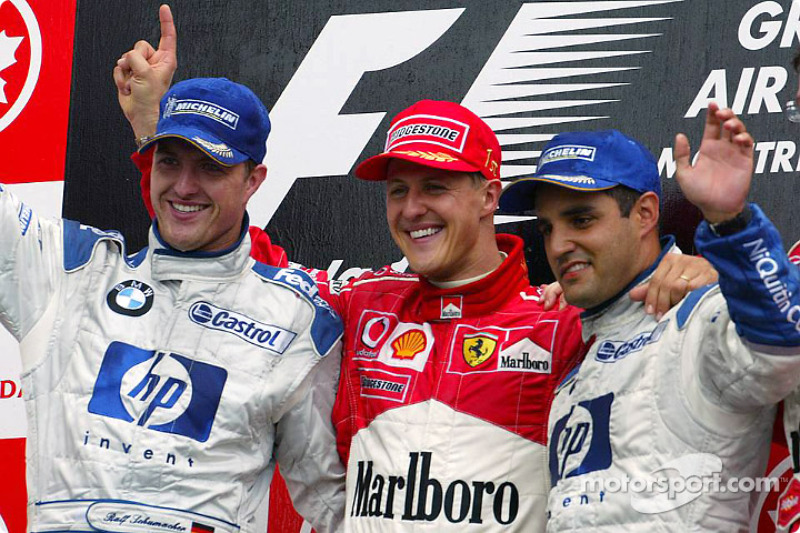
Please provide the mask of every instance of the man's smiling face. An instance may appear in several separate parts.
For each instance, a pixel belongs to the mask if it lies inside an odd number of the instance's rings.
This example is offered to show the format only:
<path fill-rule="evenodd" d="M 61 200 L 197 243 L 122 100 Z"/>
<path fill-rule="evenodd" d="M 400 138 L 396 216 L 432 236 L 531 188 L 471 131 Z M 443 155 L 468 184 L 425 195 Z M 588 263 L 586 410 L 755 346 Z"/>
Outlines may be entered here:
<path fill-rule="evenodd" d="M 161 236 L 170 246 L 183 251 L 218 251 L 232 246 L 238 239 L 247 202 L 263 180 L 264 166 L 260 165 L 250 172 L 246 163 L 242 163 L 228 167 L 216 162 L 203 152 L 185 141 L 173 138 L 158 140 L 153 163 L 151 179 L 151 198 Z"/>
<path fill-rule="evenodd" d="M 387 209 L 387 219 L 393 239 L 407 258 L 413 271 L 435 281 L 451 281 L 467 279 L 491 271 L 497 261 L 497 252 L 483 249 L 479 228 L 481 219 L 494 211 L 494 206 L 487 197 L 487 181 L 471 173 L 447 171 L 429 167 L 398 159 L 390 161 L 387 173 L 386 193 Z"/>
<path fill-rule="evenodd" d="M 610 299 L 626 287 L 641 272 L 639 228 L 630 217 L 623 217 L 616 200 L 604 192 L 584 192 L 556 186 L 542 184 L 536 189 L 535 204 L 538 217 L 537 226 L 543 236 L 548 262 L 557 280 L 563 288 L 565 297 L 570 304 L 584 308 L 594 307 Z"/>

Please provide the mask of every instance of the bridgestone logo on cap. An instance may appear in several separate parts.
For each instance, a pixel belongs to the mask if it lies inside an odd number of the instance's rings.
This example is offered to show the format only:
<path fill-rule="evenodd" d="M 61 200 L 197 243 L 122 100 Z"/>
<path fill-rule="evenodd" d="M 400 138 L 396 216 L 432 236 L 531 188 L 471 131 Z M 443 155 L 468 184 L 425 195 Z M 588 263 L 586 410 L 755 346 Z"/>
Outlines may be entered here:
<path fill-rule="evenodd" d="M 394 124 L 388 132 L 385 152 L 391 151 L 399 146 L 410 143 L 425 143 L 444 147 L 456 152 L 462 153 L 469 131 L 469 125 L 452 119 L 430 115 L 412 115 L 401 120 Z"/>
<path fill-rule="evenodd" d="M 596 148 L 591 146 L 571 145 L 561 145 L 549 149 L 542 154 L 539 160 L 540 167 L 548 163 L 560 160 L 571 159 L 580 159 L 588 161 L 594 161 L 596 153 Z"/>
<path fill-rule="evenodd" d="M 179 100 L 170 97 L 165 107 L 164 116 L 166 118 L 176 114 L 194 114 L 204 116 L 221 123 L 234 130 L 238 127 L 239 115 L 227 109 L 212 103 L 200 100 L 184 99 Z"/>

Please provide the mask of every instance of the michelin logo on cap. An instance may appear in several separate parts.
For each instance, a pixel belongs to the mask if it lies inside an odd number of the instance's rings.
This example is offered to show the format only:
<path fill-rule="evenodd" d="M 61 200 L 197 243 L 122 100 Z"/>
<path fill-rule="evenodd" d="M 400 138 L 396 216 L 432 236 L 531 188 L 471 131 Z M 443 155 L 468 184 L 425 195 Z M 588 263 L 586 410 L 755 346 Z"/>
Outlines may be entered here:
<path fill-rule="evenodd" d="M 227 109 L 212 103 L 200 100 L 188 99 L 178 99 L 170 97 L 165 106 L 163 117 L 167 118 L 175 114 L 194 114 L 204 116 L 220 123 L 236 131 L 239 120 L 239 115 Z"/>
<path fill-rule="evenodd" d="M 539 161 L 539 166 L 559 160 L 572 159 L 580 159 L 588 161 L 594 161 L 596 154 L 596 147 L 577 145 L 560 145 L 549 149 L 542 154 Z"/>

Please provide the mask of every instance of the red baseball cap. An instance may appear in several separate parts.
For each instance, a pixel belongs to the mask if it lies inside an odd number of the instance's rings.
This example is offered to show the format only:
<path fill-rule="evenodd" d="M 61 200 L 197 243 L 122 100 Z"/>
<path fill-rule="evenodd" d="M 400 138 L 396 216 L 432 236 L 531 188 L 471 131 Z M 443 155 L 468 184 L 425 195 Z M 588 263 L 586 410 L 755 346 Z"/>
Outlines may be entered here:
<path fill-rule="evenodd" d="M 388 131 L 384 152 L 362 162 L 355 170 L 355 175 L 360 179 L 376 181 L 385 180 L 388 162 L 393 158 L 406 160 L 425 166 L 459 172 L 480 172 L 489 180 L 500 180 L 501 151 L 500 145 L 493 131 L 482 119 L 466 108 L 454 102 L 421 100 L 395 116 Z"/>

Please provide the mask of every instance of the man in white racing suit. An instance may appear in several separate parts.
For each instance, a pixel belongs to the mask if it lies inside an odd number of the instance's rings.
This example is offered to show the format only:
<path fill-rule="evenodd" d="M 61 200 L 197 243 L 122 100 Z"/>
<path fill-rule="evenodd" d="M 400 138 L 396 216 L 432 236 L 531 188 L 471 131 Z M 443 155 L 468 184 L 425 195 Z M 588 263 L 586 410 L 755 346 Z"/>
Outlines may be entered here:
<path fill-rule="evenodd" d="M 0 320 L 20 342 L 29 433 L 27 446 L 28 522 L 29 531 L 198 532 L 254 532 L 254 514 L 265 495 L 277 460 L 297 509 L 319 531 L 338 531 L 343 517 L 344 471 L 337 454 L 331 416 L 340 362 L 341 320 L 318 295 L 311 277 L 299 270 L 275 268 L 251 259 L 246 202 L 265 180 L 265 142 L 271 125 L 265 107 L 248 88 L 224 79 L 193 79 L 176 84 L 163 98 L 157 133 L 144 144 L 155 146 L 151 198 L 156 213 L 147 248 L 128 256 L 122 236 L 67 220 L 43 221 L 6 189 L 0 189 Z"/>
<path fill-rule="evenodd" d="M 675 247 L 671 239 L 658 242 L 660 180 L 655 159 L 643 146 L 615 131 L 567 133 L 554 137 L 543 152 L 535 175 L 510 186 L 500 201 L 508 207 L 535 205 L 548 259 L 568 302 L 586 309 L 582 316 L 584 340 L 595 339 L 583 363 L 558 387 L 549 420 L 549 456 L 552 487 L 548 504 L 548 531 L 745 531 L 755 494 L 736 482 L 762 475 L 766 464 L 776 404 L 800 383 L 800 299 L 797 270 L 789 265 L 777 231 L 756 205 L 745 203 L 752 177 L 753 140 L 733 112 L 710 104 L 699 157 L 692 167 L 687 137 L 676 137 L 677 178 L 686 197 L 701 209 L 705 219 L 695 235 L 698 249 L 719 271 L 719 284 L 692 292 L 682 303 L 659 319 L 647 314 L 643 306 L 625 297 L 631 288 L 647 280 L 663 256 Z"/>

